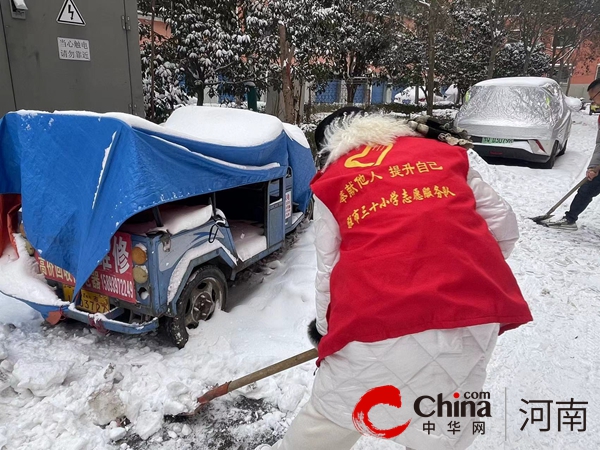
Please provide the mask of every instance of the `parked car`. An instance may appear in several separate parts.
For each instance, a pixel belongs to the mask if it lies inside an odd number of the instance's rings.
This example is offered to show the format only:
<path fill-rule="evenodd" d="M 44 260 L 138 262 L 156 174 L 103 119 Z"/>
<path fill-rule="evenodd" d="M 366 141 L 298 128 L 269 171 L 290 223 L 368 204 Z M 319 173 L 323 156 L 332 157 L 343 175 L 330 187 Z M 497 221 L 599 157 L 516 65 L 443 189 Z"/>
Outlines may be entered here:
<path fill-rule="evenodd" d="M 309 184 L 316 170 L 308 143 L 301 130 L 272 116 L 241 110 L 190 106 L 176 110 L 162 127 L 126 114 L 83 115 L 54 113 L 9 114 L 0 123 L 16 144 L 0 150 L 0 164 L 19 165 L 21 153 L 31 155 L 20 167 L 20 177 L 13 179 L 23 198 L 21 230 L 28 252 L 38 260 L 40 272 L 62 301 L 53 306 L 23 299 L 54 324 L 63 316 L 83 322 L 100 330 L 137 334 L 157 329 L 160 321 L 171 341 L 180 348 L 188 341 L 188 328 L 196 327 L 226 305 L 228 281 L 257 261 L 282 247 L 285 239 L 311 212 L 312 197 Z M 32 137 L 33 148 L 20 148 L 19 144 Z M 10 178 L 5 192 L 14 191 Z M 28 189 L 32 182 L 38 188 Z"/>
<path fill-rule="evenodd" d="M 565 153 L 572 123 L 571 113 L 581 108 L 581 102 L 577 99 L 577 106 L 563 94 L 557 82 L 549 78 L 533 77 L 513 77 L 487 80 L 476 84 L 467 92 L 464 103 L 454 120 L 456 125 L 467 130 L 472 137 L 475 151 L 482 156 L 517 159 L 539 163 L 544 168 L 552 168 L 557 157 Z"/>
<path fill-rule="evenodd" d="M 456 85 L 452 84 L 452 85 L 448 86 L 444 92 L 443 96 L 445 101 L 447 101 L 451 103 L 451 104 L 455 104 L 459 102 L 459 93 L 458 89 Z"/>
<path fill-rule="evenodd" d="M 398 93 L 394 97 L 394 103 L 407 104 L 415 105 L 415 97 L 416 87 L 408 87 Z M 426 104 L 427 98 L 426 91 L 424 87 L 419 87 L 419 93 L 418 104 Z M 434 103 L 445 101 L 444 97 L 439 95 L 434 92 Z"/>

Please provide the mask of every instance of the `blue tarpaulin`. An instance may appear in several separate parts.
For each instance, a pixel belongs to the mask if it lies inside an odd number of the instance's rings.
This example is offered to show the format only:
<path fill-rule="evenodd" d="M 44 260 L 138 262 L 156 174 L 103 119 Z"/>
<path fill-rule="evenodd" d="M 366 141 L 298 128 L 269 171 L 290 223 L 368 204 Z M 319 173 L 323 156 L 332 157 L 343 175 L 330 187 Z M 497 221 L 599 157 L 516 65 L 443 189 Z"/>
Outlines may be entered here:
<path fill-rule="evenodd" d="M 82 115 L 21 112 L 7 114 L 0 122 L 0 194 L 13 193 L 22 194 L 23 217 L 28 239 L 44 259 L 65 269 L 76 277 L 76 293 L 109 251 L 111 238 L 125 220 L 141 211 L 167 202 L 285 176 L 288 165 L 292 167 L 294 175 L 294 199 L 304 211 L 310 197 L 309 182 L 315 172 L 311 152 L 283 132 L 276 138 L 257 146 L 240 148 L 208 143 L 147 129 L 133 127 L 121 120 L 100 115 Z"/>

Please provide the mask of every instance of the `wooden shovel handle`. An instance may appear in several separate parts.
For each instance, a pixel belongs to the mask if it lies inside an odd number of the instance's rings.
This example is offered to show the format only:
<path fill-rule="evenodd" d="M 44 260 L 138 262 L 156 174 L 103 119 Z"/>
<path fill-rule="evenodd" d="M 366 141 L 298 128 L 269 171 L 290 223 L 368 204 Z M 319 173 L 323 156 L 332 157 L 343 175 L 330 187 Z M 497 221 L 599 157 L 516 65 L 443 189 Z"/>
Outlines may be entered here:
<path fill-rule="evenodd" d="M 550 216 L 559 206 L 577 190 L 584 184 L 588 181 L 587 177 L 585 177 L 575 186 L 550 209 L 545 215 Z"/>
<path fill-rule="evenodd" d="M 198 405 L 194 411 L 190 413 L 182 413 L 181 416 L 190 416 L 196 414 L 203 405 L 218 397 L 222 396 L 230 392 L 257 381 L 318 357 L 318 350 L 315 348 L 296 355 L 267 367 L 232 381 L 220 385 L 210 390 L 197 399 Z"/>
<path fill-rule="evenodd" d="M 318 357 L 318 352 L 316 348 L 314 348 L 284 360 L 232 381 L 229 384 L 228 392 L 238 389 L 242 387 L 290 368 Z"/>

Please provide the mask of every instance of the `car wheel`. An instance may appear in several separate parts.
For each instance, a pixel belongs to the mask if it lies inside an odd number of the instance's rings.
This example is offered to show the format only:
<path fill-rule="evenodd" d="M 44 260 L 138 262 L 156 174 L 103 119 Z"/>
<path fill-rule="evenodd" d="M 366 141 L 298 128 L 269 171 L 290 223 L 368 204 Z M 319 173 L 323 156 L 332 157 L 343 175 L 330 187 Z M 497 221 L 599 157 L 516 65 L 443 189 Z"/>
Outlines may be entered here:
<path fill-rule="evenodd" d="M 545 162 L 540 164 L 541 169 L 552 169 L 555 163 L 558 151 L 558 147 L 559 145 L 558 141 L 556 141 L 553 147 L 551 155 L 548 161 Z"/>
<path fill-rule="evenodd" d="M 565 142 L 564 146 L 562 147 L 560 151 L 557 155 L 557 157 L 561 156 L 565 154 L 568 142 L 568 138 Z"/>
<path fill-rule="evenodd" d="M 165 330 L 170 341 L 179 348 L 183 348 L 189 339 L 188 328 L 196 328 L 201 322 L 209 319 L 217 309 L 224 309 L 227 295 L 227 283 L 225 277 L 220 269 L 212 265 L 205 265 L 194 271 L 188 280 L 177 302 L 177 314 L 173 317 L 166 317 L 164 324 Z"/>

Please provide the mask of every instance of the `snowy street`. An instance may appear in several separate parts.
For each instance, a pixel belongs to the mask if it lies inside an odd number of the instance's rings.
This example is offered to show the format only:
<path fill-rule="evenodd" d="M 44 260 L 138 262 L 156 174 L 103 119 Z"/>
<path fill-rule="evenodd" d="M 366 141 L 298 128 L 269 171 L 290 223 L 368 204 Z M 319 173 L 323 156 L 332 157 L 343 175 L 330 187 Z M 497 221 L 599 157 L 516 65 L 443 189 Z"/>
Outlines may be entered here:
<path fill-rule="evenodd" d="M 252 450 L 259 444 L 277 441 L 311 393 L 315 362 L 306 363 L 211 402 L 196 418 L 177 420 L 163 417 L 193 408 L 194 400 L 208 389 L 309 349 L 306 326 L 314 317 L 314 278 L 316 267 L 312 225 L 307 225 L 286 242 L 288 247 L 249 270 L 231 287 L 227 313 L 218 311 L 211 320 L 190 331 L 190 340 L 182 351 L 170 346 L 158 332 L 139 337 L 114 334 L 104 336 L 78 322 L 63 322 L 53 327 L 43 322 L 37 313 L 16 300 L 0 295 L 0 450 L 174 449 Z M 474 440 L 473 450 L 520 449 L 557 449 L 584 450 L 600 448 L 600 353 L 600 200 L 596 199 L 580 217 L 578 231 L 570 232 L 542 227 L 528 218 L 543 214 L 583 177 L 595 143 L 599 117 L 576 112 L 567 151 L 550 171 L 519 166 L 489 165 L 471 152 L 471 164 L 507 201 L 518 215 L 521 237 L 508 261 L 531 308 L 534 322 L 502 335 L 490 362 L 485 390 L 491 393 L 492 418 L 486 420 L 485 434 Z M 0 281 L 27 284 L 29 266 L 9 252 L 0 258 Z M 574 408 L 585 408 L 586 429 L 581 425 L 559 427 L 559 402 L 588 402 Z M 529 405 L 523 401 L 551 401 L 549 431 L 543 432 L 545 421 L 524 424 L 532 408 L 545 408 L 544 404 Z M 403 448 L 393 443 L 364 437 L 355 445 L 354 450 L 390 450 Z M 571 198 L 555 211 L 558 219 L 568 207 Z"/>

